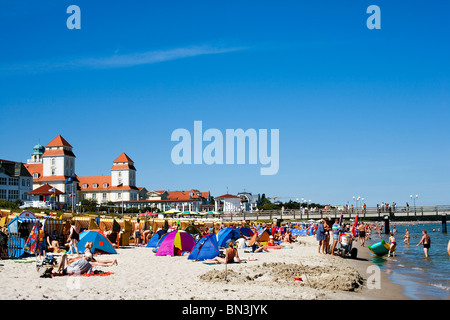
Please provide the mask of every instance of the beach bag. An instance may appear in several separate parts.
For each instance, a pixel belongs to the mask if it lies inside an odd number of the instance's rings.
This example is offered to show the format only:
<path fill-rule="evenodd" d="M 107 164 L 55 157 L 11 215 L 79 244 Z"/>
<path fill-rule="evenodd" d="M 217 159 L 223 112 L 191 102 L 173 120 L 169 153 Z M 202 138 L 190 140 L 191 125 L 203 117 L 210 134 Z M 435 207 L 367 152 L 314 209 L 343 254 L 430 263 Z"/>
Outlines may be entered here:
<path fill-rule="evenodd" d="M 52 278 L 52 275 L 53 267 L 50 267 L 46 268 L 44 272 L 40 275 L 40 278 Z"/>
<path fill-rule="evenodd" d="M 42 265 L 53 265 L 57 263 L 57 262 L 53 255 L 47 255 L 44 259 L 42 263 Z"/>

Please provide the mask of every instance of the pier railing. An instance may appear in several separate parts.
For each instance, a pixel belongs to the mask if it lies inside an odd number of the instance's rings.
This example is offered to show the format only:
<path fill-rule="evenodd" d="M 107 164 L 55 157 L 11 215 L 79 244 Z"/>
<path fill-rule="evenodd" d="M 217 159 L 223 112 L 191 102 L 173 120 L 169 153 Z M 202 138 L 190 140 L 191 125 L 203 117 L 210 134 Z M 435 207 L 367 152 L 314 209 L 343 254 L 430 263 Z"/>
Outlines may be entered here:
<path fill-rule="evenodd" d="M 282 210 L 270 210 L 252 211 L 225 213 L 222 216 L 223 220 L 271 220 L 275 219 L 292 220 L 315 220 L 327 217 L 330 219 L 335 218 L 339 218 L 342 214 L 344 219 L 353 219 L 357 214 L 359 218 L 382 219 L 387 215 L 391 218 L 404 217 L 413 219 L 419 217 L 433 217 L 445 215 L 450 215 L 450 205 L 438 205 L 434 206 L 412 206 L 408 207 L 404 206 L 400 206 L 388 208 L 365 208 L 343 209 L 333 208 L 329 209 L 305 210 L 294 209 L 281 211 Z"/>

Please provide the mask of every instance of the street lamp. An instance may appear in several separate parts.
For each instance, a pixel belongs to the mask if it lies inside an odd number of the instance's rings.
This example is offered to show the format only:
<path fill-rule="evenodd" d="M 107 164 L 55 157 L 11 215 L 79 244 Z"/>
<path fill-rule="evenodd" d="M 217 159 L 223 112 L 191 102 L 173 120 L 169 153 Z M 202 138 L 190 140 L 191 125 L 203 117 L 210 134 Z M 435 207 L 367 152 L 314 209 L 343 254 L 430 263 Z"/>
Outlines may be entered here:
<path fill-rule="evenodd" d="M 358 200 L 360 202 L 361 197 L 359 196 L 358 196 L 356 204 L 356 214 L 358 214 Z M 360 204 L 361 206 L 361 203 Z"/>
<path fill-rule="evenodd" d="M 420 197 L 417 195 L 416 194 L 414 198 L 413 195 L 410 195 L 410 198 L 414 201 L 414 205 L 415 215 L 416 213 L 416 198 Z"/>

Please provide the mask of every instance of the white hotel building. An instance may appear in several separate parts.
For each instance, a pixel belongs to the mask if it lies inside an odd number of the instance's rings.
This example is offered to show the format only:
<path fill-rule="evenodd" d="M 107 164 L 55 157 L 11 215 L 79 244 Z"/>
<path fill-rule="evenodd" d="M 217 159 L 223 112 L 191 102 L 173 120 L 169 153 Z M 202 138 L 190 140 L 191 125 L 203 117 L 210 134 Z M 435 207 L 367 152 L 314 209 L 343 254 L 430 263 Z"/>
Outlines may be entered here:
<path fill-rule="evenodd" d="M 95 200 L 99 203 L 138 200 L 139 188 L 135 187 L 136 181 L 136 170 L 134 166 L 134 162 L 123 152 L 113 163 L 110 176 L 77 176 L 75 172 L 75 156 L 72 150 L 73 148 L 62 136 L 58 135 L 44 147 L 38 144 L 34 147 L 32 156 L 25 166 L 28 171 L 33 177 L 33 190 L 47 184 L 62 192 L 59 198 L 59 202 L 66 204 L 77 203 L 83 199 L 90 199 Z M 70 178 L 74 179 L 71 185 L 65 182 Z M 42 198 L 34 200 L 44 200 Z"/>

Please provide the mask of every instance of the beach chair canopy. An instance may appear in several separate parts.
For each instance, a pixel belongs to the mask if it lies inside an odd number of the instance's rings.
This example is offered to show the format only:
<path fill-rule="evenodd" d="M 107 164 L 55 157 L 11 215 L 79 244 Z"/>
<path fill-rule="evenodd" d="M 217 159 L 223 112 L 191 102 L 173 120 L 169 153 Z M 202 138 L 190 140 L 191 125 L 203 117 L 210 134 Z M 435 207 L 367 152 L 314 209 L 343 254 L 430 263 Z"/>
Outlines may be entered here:
<path fill-rule="evenodd" d="M 218 256 L 220 252 L 216 236 L 215 234 L 210 234 L 200 239 L 192 250 L 189 256 L 188 255 L 188 260 L 200 260 L 200 261 L 208 259 L 212 259 Z"/>
<path fill-rule="evenodd" d="M 92 253 L 98 252 L 110 254 L 115 254 L 117 253 L 112 244 L 103 234 L 100 230 L 88 230 L 81 233 L 79 237 L 79 241 L 77 245 L 78 251 L 81 253 L 86 250 L 85 246 L 88 241 L 90 241 L 94 244 L 91 250 Z"/>
<path fill-rule="evenodd" d="M 187 251 L 191 252 L 194 247 L 196 243 L 192 236 L 188 232 L 181 230 L 175 230 L 169 233 L 168 233 L 162 241 L 155 255 L 158 256 L 165 256 L 167 255 L 174 256 L 176 250 L 183 252 Z"/>
<path fill-rule="evenodd" d="M 195 235 L 197 234 L 201 235 L 201 231 L 193 225 L 192 224 L 190 225 L 183 230 L 185 231 L 191 234 L 191 235 Z"/>
<path fill-rule="evenodd" d="M 227 227 L 223 229 L 222 229 L 218 232 L 217 237 L 219 247 L 225 247 L 227 246 L 227 242 L 232 238 L 237 239 L 240 237 L 240 233 L 239 230 L 231 227 Z"/>

